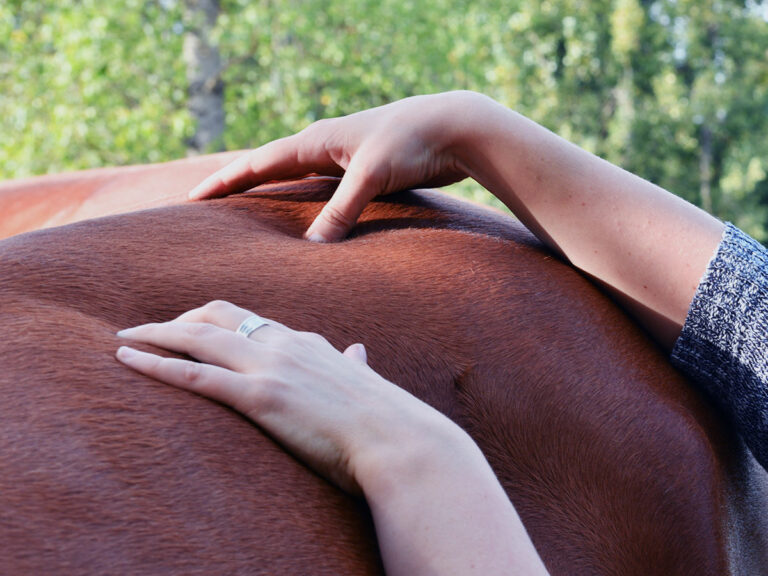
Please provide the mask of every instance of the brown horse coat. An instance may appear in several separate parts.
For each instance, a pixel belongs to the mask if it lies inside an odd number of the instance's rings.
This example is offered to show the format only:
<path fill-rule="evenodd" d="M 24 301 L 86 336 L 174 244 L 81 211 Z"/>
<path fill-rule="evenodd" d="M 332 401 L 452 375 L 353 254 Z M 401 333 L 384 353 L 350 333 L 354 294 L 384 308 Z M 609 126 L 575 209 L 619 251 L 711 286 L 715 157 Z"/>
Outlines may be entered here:
<path fill-rule="evenodd" d="M 234 151 L 158 164 L 103 168 L 62 174 L 57 174 L 0 182 L 0 239 L 24 232 L 66 224 L 85 219 L 186 202 L 187 192 L 205 177 L 234 160 L 243 151 Z"/>
<path fill-rule="evenodd" d="M 121 215 L 15 236 L 0 243 L 0 551 L 0 572 L 10 574 L 380 574 L 374 531 L 364 503 L 344 495 L 285 453 L 256 427 L 226 407 L 135 374 L 114 360 L 118 328 L 169 318 L 213 299 L 225 299 L 298 329 L 320 332 L 339 348 L 360 340 L 367 345 L 371 367 L 449 415 L 474 437 L 499 476 L 552 575 L 759 574 L 768 548 L 765 521 L 768 480 L 748 452 L 630 319 L 580 275 L 545 252 L 529 234 L 510 219 L 427 192 L 395 195 L 371 203 L 351 238 L 332 245 L 309 244 L 300 237 L 336 185 L 334 180 L 319 179 L 268 186 L 246 195 Z"/>

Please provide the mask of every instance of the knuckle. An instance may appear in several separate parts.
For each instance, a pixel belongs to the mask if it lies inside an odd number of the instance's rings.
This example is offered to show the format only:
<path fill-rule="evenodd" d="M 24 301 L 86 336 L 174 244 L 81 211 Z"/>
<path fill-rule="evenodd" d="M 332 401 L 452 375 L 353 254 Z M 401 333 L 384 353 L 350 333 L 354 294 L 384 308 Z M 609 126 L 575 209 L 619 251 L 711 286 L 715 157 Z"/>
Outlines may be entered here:
<path fill-rule="evenodd" d="M 327 120 L 323 119 L 315 121 L 293 136 L 289 137 L 295 145 L 297 154 L 299 159 L 311 149 L 323 140 L 323 135 L 328 129 Z"/>
<path fill-rule="evenodd" d="M 185 328 L 187 336 L 192 339 L 204 339 L 210 337 L 217 331 L 217 327 L 212 324 L 205 322 L 200 323 L 194 323 L 188 324 Z"/>
<path fill-rule="evenodd" d="M 263 157 L 262 159 L 263 151 L 257 147 L 256 149 L 252 149 L 246 154 L 244 162 L 245 165 L 244 170 L 251 175 L 257 174 L 263 161 Z"/>
<path fill-rule="evenodd" d="M 326 157 L 342 168 L 347 168 L 352 154 L 347 131 L 343 130 L 340 118 L 326 118 L 315 121 L 296 136 L 298 160 L 322 157 Z"/>
<path fill-rule="evenodd" d="M 324 148 L 324 143 L 327 141 L 328 135 L 331 131 L 331 127 L 328 119 L 323 119 L 315 122 L 306 127 L 304 130 L 292 137 L 295 146 L 296 160 L 300 163 L 311 162 Z"/>
<path fill-rule="evenodd" d="M 333 119 L 329 118 L 323 118 L 315 121 L 308 125 L 304 130 L 306 134 L 316 135 L 323 132 L 331 127 L 332 122 L 333 124 Z"/>
<path fill-rule="evenodd" d="M 161 372 L 164 366 L 166 359 L 162 357 L 153 357 L 150 367 L 150 371 L 153 373 L 157 373 Z"/>
<path fill-rule="evenodd" d="M 184 366 L 182 377 L 184 383 L 191 385 L 197 384 L 201 380 L 202 374 L 202 368 L 200 364 L 193 362 L 187 362 Z"/>
<path fill-rule="evenodd" d="M 214 317 L 222 314 L 228 311 L 233 305 L 226 301 L 222 300 L 213 300 L 204 305 L 203 309 L 205 314 L 206 318 Z"/>
<path fill-rule="evenodd" d="M 299 338 L 305 342 L 312 344 L 327 344 L 326 338 L 319 334 L 314 332 L 299 332 Z"/>
<path fill-rule="evenodd" d="M 323 209 L 321 214 L 324 220 L 333 227 L 345 231 L 351 228 L 355 224 L 354 220 L 342 211 L 334 206 L 328 204 Z"/>

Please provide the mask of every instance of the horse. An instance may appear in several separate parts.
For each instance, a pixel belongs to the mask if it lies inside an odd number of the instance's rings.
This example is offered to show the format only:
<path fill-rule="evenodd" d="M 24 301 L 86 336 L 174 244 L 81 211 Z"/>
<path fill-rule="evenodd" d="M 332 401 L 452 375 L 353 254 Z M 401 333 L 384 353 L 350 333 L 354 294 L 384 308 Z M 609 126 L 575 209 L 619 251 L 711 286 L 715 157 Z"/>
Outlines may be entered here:
<path fill-rule="evenodd" d="M 214 299 L 224 299 L 297 329 L 320 333 L 338 348 L 362 341 L 373 369 L 440 410 L 466 430 L 481 448 L 513 503 L 551 575 L 757 574 L 766 566 L 768 477 L 717 411 L 669 363 L 660 348 L 599 287 L 551 254 L 514 219 L 431 191 L 411 191 L 374 199 L 347 240 L 333 244 L 312 244 L 301 237 L 339 182 L 327 177 L 264 185 L 244 194 L 196 203 L 181 202 L 184 186 L 168 179 L 177 168 L 129 169 L 109 190 L 115 199 L 137 186 L 122 202 L 93 203 L 117 172 L 65 176 L 80 211 L 58 207 L 43 218 L 16 219 L 18 231 L 93 215 L 102 217 L 13 235 L 0 242 L 0 524 L 0 572 L 12 574 L 383 574 L 374 527 L 364 499 L 345 494 L 296 460 L 256 426 L 227 407 L 137 374 L 114 360 L 120 328 L 168 319 Z M 0 189 L 1 219 L 11 222 L 30 193 L 29 205 L 57 196 L 56 177 L 47 177 L 47 191 L 36 197 L 34 179 Z M 136 198 L 152 207 L 138 212 Z"/>

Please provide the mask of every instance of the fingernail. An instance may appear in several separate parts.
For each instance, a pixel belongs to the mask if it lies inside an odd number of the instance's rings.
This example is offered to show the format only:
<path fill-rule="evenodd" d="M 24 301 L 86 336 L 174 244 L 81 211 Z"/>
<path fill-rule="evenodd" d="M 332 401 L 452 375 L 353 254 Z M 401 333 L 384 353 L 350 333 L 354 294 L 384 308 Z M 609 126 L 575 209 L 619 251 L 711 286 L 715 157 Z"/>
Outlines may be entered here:
<path fill-rule="evenodd" d="M 322 243 L 327 243 L 328 241 L 326 238 L 318 233 L 313 233 L 307 237 L 307 240 L 311 242 Z"/>
<path fill-rule="evenodd" d="M 122 361 L 126 360 L 130 360 L 135 354 L 135 350 L 129 347 L 121 346 L 117 351 L 116 355 L 117 359 Z"/>
<path fill-rule="evenodd" d="M 189 199 L 196 199 L 204 195 L 208 187 L 208 178 L 205 178 L 200 182 L 192 188 L 188 195 Z"/>

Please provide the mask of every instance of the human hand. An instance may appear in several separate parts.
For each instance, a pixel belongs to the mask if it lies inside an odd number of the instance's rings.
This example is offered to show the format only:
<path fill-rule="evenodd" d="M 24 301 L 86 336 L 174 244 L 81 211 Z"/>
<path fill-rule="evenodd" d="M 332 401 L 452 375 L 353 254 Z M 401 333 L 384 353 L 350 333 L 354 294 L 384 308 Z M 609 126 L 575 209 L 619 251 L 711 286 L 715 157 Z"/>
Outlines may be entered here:
<path fill-rule="evenodd" d="M 367 366 L 365 348 L 357 343 L 341 353 L 318 334 L 294 331 L 272 320 L 245 339 L 234 331 L 252 313 L 229 303 L 217 301 L 186 313 L 171 322 L 145 325 L 119 332 L 119 336 L 192 356 L 201 362 L 162 357 L 125 347 L 118 349 L 117 358 L 131 368 L 166 383 L 189 390 L 231 406 L 257 424 L 305 463 L 347 491 L 354 493 L 365 492 L 367 478 L 376 478 L 389 453 L 401 452 L 405 435 L 424 438 L 435 437 L 430 431 L 457 428 L 443 415 L 380 376 Z"/>
<path fill-rule="evenodd" d="M 461 152 L 464 137 L 474 127 L 469 112 L 492 103 L 487 97 L 469 92 L 452 92 L 441 94 L 413 97 L 344 117 L 317 121 L 297 134 L 267 144 L 251 151 L 207 178 L 190 193 L 190 198 L 199 199 L 215 197 L 240 192 L 267 181 L 300 177 L 312 173 L 343 177 L 337 190 L 305 234 L 308 239 L 319 241 L 336 241 L 346 236 L 369 201 L 375 196 L 421 186 L 431 187 L 442 186 L 464 179 L 468 174 L 462 163 Z"/>
<path fill-rule="evenodd" d="M 234 331 L 251 313 L 226 302 L 212 302 L 166 323 L 145 325 L 119 332 L 119 336 L 193 356 L 201 362 L 166 358 L 125 347 L 118 348 L 117 359 L 145 375 L 227 404 L 251 419 L 300 459 L 345 490 L 364 495 L 373 516 L 383 562 L 388 575 L 547 573 L 510 502 L 475 442 L 446 417 L 368 368 L 363 347 L 357 343 L 340 353 L 318 334 L 296 332 L 272 320 L 245 338 Z"/>

